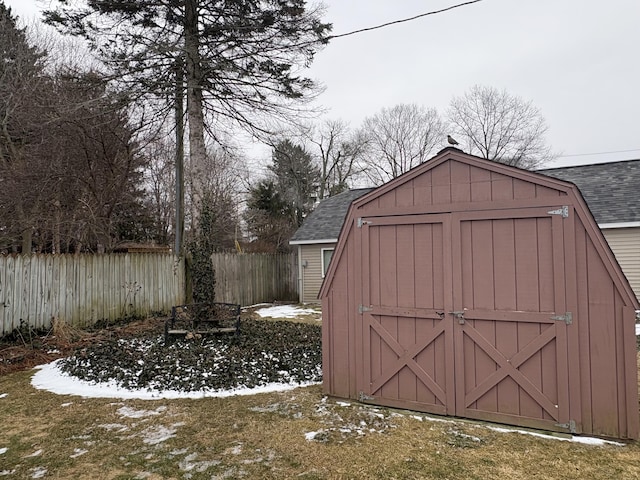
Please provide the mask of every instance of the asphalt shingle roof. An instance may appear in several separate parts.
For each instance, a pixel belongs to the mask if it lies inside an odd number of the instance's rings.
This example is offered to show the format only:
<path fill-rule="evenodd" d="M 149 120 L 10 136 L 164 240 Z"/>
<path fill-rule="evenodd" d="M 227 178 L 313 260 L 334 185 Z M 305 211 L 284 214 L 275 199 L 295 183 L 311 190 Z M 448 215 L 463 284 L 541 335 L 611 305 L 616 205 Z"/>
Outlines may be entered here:
<path fill-rule="evenodd" d="M 321 201 L 315 209 L 305 220 L 303 224 L 295 233 L 291 239 L 291 242 L 337 239 L 339 235 L 351 202 L 374 189 L 370 188 L 364 188 L 350 190 L 328 198 Z"/>
<path fill-rule="evenodd" d="M 598 224 L 640 222 L 640 160 L 629 160 L 615 162 L 539 170 L 536 172 L 574 183 L 580 190 Z"/>

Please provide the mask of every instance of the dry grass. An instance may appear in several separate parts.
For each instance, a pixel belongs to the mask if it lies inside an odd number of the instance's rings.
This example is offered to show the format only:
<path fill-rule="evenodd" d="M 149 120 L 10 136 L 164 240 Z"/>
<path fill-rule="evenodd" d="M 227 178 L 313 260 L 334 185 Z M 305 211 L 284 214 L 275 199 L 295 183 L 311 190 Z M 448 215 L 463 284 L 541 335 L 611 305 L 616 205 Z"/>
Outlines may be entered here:
<path fill-rule="evenodd" d="M 319 386 L 278 393 L 220 399 L 140 401 L 120 401 L 61 396 L 33 389 L 30 385 L 31 370 L 0 376 L 0 422 L 0 448 L 8 448 L 0 457 L 0 471 L 8 478 L 35 478 L 47 471 L 43 478 L 62 479 L 213 479 L 217 478 L 388 479 L 629 479 L 640 478 L 640 444 L 598 447 L 516 434 L 497 433 L 478 423 L 458 421 L 434 421 L 423 415 L 336 401 L 323 397 Z"/>
<path fill-rule="evenodd" d="M 219 399 L 141 401 L 137 400 L 89 399 L 73 396 L 60 396 L 31 388 L 30 381 L 33 370 L 0 375 L 0 453 L 0 478 L 99 479 L 337 479 L 545 479 L 640 479 L 640 443 L 633 442 L 626 445 L 597 447 L 512 433 L 498 433 L 479 423 L 448 419 L 437 419 L 419 414 L 326 399 L 318 386 L 277 393 Z M 72 337 L 77 333 L 64 330 L 63 324 L 55 335 Z M 304 322 L 317 323 L 318 319 L 311 315 Z"/>

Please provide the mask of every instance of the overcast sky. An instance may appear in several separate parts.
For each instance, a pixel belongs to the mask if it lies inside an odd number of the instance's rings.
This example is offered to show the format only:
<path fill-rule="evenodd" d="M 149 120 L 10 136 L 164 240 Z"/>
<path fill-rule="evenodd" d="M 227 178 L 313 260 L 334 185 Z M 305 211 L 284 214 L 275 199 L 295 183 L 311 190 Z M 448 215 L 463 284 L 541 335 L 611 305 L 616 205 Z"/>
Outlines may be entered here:
<path fill-rule="evenodd" d="M 561 156 L 609 152 L 604 154 L 561 157 L 549 166 L 595 163 L 640 157 L 640 0 L 484 0 L 478 3 L 409 22 L 334 40 L 318 54 L 309 75 L 324 84 L 326 89 L 320 98 L 329 118 L 341 118 L 357 126 L 368 116 L 399 103 L 413 103 L 436 108 L 443 114 L 452 97 L 462 95 L 475 84 L 492 86 L 531 101 L 540 109 L 549 126 L 547 141 Z M 323 0 L 327 8 L 325 20 L 334 24 L 334 35 L 409 17 L 453 5 L 463 0 Z M 18 16 L 37 15 L 38 5 L 48 4 L 49 0 L 4 0 Z"/>

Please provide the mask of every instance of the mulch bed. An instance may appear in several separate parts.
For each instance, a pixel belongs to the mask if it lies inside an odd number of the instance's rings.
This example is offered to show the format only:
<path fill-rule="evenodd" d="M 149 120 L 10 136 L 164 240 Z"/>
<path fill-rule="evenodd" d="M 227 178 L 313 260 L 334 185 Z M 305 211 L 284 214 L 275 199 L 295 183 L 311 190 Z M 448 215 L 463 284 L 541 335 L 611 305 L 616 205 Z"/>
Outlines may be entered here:
<path fill-rule="evenodd" d="M 38 334 L 34 332 L 30 334 L 17 332 L 0 340 L 0 375 L 31 369 L 35 366 L 48 363 L 71 354 L 77 349 L 97 344 L 105 340 L 115 338 L 128 338 L 162 330 L 166 318 L 160 317 L 151 317 L 101 327 L 97 326 L 91 329 L 85 330 L 66 328 L 58 329 L 54 334 L 54 329 Z"/>
<path fill-rule="evenodd" d="M 60 330 L 26 340 L 22 335 L 0 345 L 0 375 L 26 369 L 61 358 L 60 369 L 82 380 L 100 382 L 114 382 L 121 387 L 135 389 L 175 390 L 186 392 L 256 387 L 270 383 L 300 383 L 321 381 L 321 329 L 319 324 L 300 323 L 285 321 L 263 320 L 248 311 L 242 317 L 240 335 L 210 335 L 182 338 L 166 343 L 163 335 L 165 318 L 152 318 L 90 331 Z"/>

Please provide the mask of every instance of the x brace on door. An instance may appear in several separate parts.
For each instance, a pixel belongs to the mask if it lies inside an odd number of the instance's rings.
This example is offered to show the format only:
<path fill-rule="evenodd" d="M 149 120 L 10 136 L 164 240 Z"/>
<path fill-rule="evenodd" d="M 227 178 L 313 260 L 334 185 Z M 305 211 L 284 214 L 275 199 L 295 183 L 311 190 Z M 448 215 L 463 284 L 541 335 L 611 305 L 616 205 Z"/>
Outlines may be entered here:
<path fill-rule="evenodd" d="M 558 406 L 552 402 L 525 376 L 517 369 L 550 342 L 556 338 L 555 326 L 552 324 L 541 334 L 510 358 L 506 357 L 492 345 L 476 330 L 467 323 L 463 328 L 463 332 L 480 348 L 495 361 L 499 368 L 496 372 L 484 379 L 482 383 L 469 392 L 465 397 L 465 407 L 467 408 L 494 387 L 506 377 L 510 377 L 534 399 L 554 420 L 558 420 Z"/>

